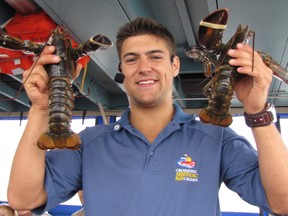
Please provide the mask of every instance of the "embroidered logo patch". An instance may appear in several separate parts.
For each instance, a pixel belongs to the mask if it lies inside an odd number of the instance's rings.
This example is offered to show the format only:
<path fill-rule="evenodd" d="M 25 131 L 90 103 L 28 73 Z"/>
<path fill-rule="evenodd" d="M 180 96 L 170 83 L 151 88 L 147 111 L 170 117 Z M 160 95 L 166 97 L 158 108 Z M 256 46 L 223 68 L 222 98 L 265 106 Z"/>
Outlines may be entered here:
<path fill-rule="evenodd" d="M 193 158 L 189 157 L 187 154 L 183 154 L 185 155 L 181 157 L 178 162 L 178 165 L 183 166 L 181 167 L 191 168 L 195 167 L 195 162 L 191 159 Z"/>
<path fill-rule="evenodd" d="M 176 171 L 175 180 L 178 181 L 182 181 L 197 182 L 198 180 L 198 173 L 196 169 L 192 169 L 196 167 L 196 162 L 192 160 L 192 158 L 186 154 L 183 155 L 185 156 L 180 157 L 180 158 L 177 163 L 182 167 L 185 167 L 183 168 L 177 168 Z"/>

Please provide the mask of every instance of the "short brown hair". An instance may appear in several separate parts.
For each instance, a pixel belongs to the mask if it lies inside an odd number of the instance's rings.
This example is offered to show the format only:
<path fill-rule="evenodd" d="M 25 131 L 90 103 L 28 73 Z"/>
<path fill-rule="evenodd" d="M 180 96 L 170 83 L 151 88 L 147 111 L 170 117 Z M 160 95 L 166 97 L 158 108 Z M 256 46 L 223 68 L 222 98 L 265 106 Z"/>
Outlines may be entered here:
<path fill-rule="evenodd" d="M 176 53 L 176 47 L 175 40 L 173 36 L 168 30 L 168 29 L 161 24 L 150 18 L 145 18 L 139 17 L 134 20 L 133 21 L 126 24 L 119 29 L 117 33 L 117 39 L 116 44 L 119 58 L 120 60 L 121 54 L 121 50 L 123 42 L 128 38 L 132 36 L 144 35 L 145 34 L 153 35 L 160 38 L 165 40 L 167 42 L 168 48 L 171 53 L 171 55 L 175 55 Z"/>

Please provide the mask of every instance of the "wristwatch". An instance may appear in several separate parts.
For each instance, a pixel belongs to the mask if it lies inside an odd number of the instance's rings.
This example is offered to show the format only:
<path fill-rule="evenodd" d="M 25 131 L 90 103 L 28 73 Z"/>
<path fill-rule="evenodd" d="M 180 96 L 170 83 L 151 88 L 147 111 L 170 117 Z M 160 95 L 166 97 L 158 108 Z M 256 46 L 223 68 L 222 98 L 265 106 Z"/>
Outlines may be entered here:
<path fill-rule="evenodd" d="M 271 123 L 275 123 L 277 120 L 276 111 L 274 105 L 269 103 L 266 103 L 264 110 L 258 113 L 254 114 L 246 114 L 248 113 L 244 112 L 245 121 L 247 126 L 252 128 L 254 127 L 258 127 L 270 125 Z"/>

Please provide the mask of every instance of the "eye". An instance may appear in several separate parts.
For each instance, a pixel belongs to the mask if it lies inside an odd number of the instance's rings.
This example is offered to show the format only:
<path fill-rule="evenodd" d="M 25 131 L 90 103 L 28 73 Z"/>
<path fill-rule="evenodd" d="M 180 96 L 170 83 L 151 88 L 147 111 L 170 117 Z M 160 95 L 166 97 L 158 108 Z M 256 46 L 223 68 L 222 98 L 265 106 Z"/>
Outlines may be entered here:
<path fill-rule="evenodd" d="M 124 62 L 127 64 L 132 64 L 136 62 L 137 60 L 137 58 L 135 57 L 130 57 L 125 59 L 124 58 Z"/>
<path fill-rule="evenodd" d="M 163 57 L 159 55 L 153 55 L 149 58 L 151 58 L 151 60 L 155 61 L 159 61 L 163 59 Z"/>

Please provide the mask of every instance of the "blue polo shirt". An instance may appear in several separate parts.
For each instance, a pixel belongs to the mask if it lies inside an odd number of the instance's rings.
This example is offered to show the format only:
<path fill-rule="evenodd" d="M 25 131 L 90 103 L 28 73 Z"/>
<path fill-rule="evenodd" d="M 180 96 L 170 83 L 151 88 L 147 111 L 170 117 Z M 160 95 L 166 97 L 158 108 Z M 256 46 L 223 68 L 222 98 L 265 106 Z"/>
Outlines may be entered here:
<path fill-rule="evenodd" d="M 260 178 L 258 164 L 257 153 L 247 140 L 230 129 L 201 123 L 195 120 L 193 115 L 189 115 L 183 112 L 179 106 L 175 105 L 175 115 L 171 122 L 165 127 L 152 144 L 135 128 L 128 122 L 129 110 L 125 111 L 120 120 L 113 124 L 89 127 L 80 133 L 82 144 L 80 149 L 75 151 L 69 150 L 53 150 L 47 152 L 46 163 L 45 185 L 48 196 L 47 204 L 41 210 L 49 210 L 60 203 L 69 199 L 80 189 L 84 189 L 85 215 L 92 216 L 175 216 L 183 215 L 208 216 L 220 216 L 218 193 L 220 185 L 223 181 L 228 187 L 249 203 L 260 207 L 269 212 L 269 208 Z"/>

